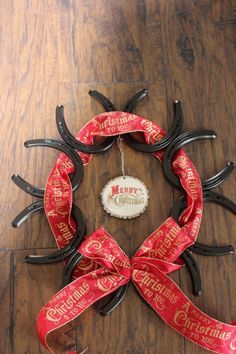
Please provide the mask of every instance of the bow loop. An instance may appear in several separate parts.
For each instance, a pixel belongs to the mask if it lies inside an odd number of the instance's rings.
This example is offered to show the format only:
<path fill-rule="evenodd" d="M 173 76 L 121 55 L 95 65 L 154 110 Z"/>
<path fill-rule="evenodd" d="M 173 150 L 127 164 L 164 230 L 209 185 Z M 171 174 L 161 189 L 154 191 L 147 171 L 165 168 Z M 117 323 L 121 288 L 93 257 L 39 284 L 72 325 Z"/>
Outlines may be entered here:
<path fill-rule="evenodd" d="M 95 261 L 104 268 L 112 273 L 116 273 L 126 278 L 131 279 L 131 266 L 130 261 L 126 254 L 122 250 L 116 242 L 106 230 L 102 226 L 90 236 L 86 238 L 82 245 L 78 249 L 81 254 L 90 259 Z"/>
<path fill-rule="evenodd" d="M 182 264 L 180 264 L 169 262 L 162 260 L 149 257 L 133 257 L 131 262 L 132 268 L 132 275 L 135 270 L 149 270 L 149 266 L 151 266 L 158 269 L 165 274 L 169 274 L 182 268 Z"/>
<path fill-rule="evenodd" d="M 193 244 L 193 241 L 175 221 L 172 217 L 170 217 L 146 239 L 142 245 L 135 254 L 135 256 L 140 257 L 147 257 L 161 260 L 169 262 L 173 262 L 177 260 L 177 259 L 186 248 Z"/>

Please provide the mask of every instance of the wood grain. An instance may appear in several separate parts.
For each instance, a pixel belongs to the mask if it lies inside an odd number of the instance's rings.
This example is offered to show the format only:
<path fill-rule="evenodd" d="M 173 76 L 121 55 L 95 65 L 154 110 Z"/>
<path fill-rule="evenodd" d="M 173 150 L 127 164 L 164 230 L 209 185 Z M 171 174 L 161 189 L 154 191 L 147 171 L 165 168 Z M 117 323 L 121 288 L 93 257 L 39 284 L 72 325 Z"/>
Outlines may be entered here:
<path fill-rule="evenodd" d="M 41 148 L 26 150 L 23 145 L 25 140 L 33 138 L 59 138 L 55 122 L 55 108 L 57 104 L 65 105 L 65 117 L 71 131 L 75 133 L 93 116 L 103 112 L 103 108 L 87 94 L 90 88 L 97 89 L 106 95 L 122 110 L 127 99 L 142 87 L 149 88 L 149 95 L 136 108 L 135 112 L 158 123 L 166 130 L 173 119 L 173 98 L 182 99 L 184 115 L 184 130 L 197 129 L 215 129 L 218 134 L 216 141 L 197 142 L 185 148 L 204 179 L 223 167 L 228 159 L 236 162 L 236 153 L 234 133 L 236 129 L 236 72 L 235 65 L 236 43 L 236 9 L 234 1 L 186 0 L 134 0 L 130 1 L 98 0 L 47 0 L 43 1 L 13 0 L 1 0 L 0 5 L 0 100 L 1 132 L 0 137 L 1 187 L 0 204 L 2 221 L 0 235 L 0 315 L 2 319 L 0 335 L 0 354 L 38 354 L 47 353 L 40 345 L 36 335 L 35 324 L 38 311 L 60 287 L 63 264 L 48 266 L 34 266 L 24 263 L 24 256 L 32 252 L 39 253 L 51 252 L 55 246 L 49 226 L 43 213 L 36 214 L 15 231 L 10 225 L 14 216 L 33 201 L 32 197 L 19 190 L 10 180 L 12 174 L 17 173 L 32 183 L 43 186 L 57 153 L 49 149 Z M 104 318 L 99 315 L 99 308 L 108 300 L 104 299 L 86 311 L 76 320 L 51 336 L 50 340 L 57 353 L 88 348 L 89 354 L 183 354 L 206 353 L 206 351 L 185 340 L 166 325 L 140 298 L 131 285 L 125 301 L 109 316 Z M 104 212 L 100 203 L 99 194 L 106 182 L 121 173 L 119 152 L 117 146 L 105 154 L 94 156 L 92 162 L 85 169 L 85 176 L 80 188 L 74 195 L 74 202 L 80 206 L 86 217 L 88 235 L 101 225 L 105 226 L 127 253 L 131 256 L 143 240 L 167 217 L 172 203 L 179 195 L 164 178 L 160 164 L 150 155 L 138 153 L 124 144 L 126 172 L 143 180 L 151 192 L 149 205 L 145 214 L 134 220 L 122 221 L 111 217 Z M 202 273 L 203 293 L 198 299 L 191 295 L 191 284 L 187 270 L 183 269 L 172 276 L 194 303 L 209 314 L 230 324 L 236 317 L 234 278 L 236 274 L 236 256 L 218 258 L 197 256 Z M 207 202 L 198 240 L 210 244 L 235 244 L 236 225 L 234 215 L 219 206 Z M 236 202 L 235 173 L 217 189 Z"/>
<path fill-rule="evenodd" d="M 216 130 L 218 134 L 216 141 L 212 142 L 206 141 L 188 146 L 186 150 L 198 168 L 200 175 L 204 178 L 211 175 L 212 171 L 220 170 L 225 164 L 227 160 L 235 159 L 235 144 L 234 133 L 236 126 L 235 116 L 236 112 L 235 98 L 236 94 L 236 79 L 234 63 L 236 38 L 236 11 L 235 2 L 207 1 L 179 1 L 160 1 L 160 12 L 162 20 L 163 56 L 165 67 L 165 79 L 168 97 L 179 97 L 183 102 L 185 122 L 185 129 L 207 128 Z M 202 275 L 203 292 L 200 298 L 190 297 L 199 308 L 214 317 L 230 324 L 236 318 L 235 295 L 235 288 L 232 283 L 235 276 L 236 257 L 230 256 L 217 258 L 211 257 L 195 256 L 199 262 Z M 208 203 L 205 206 L 202 225 L 199 235 L 199 240 L 208 244 L 235 244 L 235 238 L 236 226 L 234 216 L 219 206 Z M 235 201 L 236 197 L 235 188 L 235 173 L 217 189 Z M 189 354 L 196 353 L 203 353 L 207 351 L 185 340 L 185 352 Z M 188 294 L 191 285 L 185 272 L 181 271 L 181 287 Z"/>
<path fill-rule="evenodd" d="M 13 304 L 12 287 L 12 281 L 10 276 L 11 272 L 11 256 L 10 252 L 0 251 L 0 275 L 1 279 L 0 296 L 0 308 L 1 318 L 4 319 L 4 323 L 2 322 L 1 338 L 0 343 L 0 352 L 5 354 L 11 353 L 12 344 L 13 340 L 11 333 L 12 333 L 12 324 L 13 326 L 12 319 Z"/>

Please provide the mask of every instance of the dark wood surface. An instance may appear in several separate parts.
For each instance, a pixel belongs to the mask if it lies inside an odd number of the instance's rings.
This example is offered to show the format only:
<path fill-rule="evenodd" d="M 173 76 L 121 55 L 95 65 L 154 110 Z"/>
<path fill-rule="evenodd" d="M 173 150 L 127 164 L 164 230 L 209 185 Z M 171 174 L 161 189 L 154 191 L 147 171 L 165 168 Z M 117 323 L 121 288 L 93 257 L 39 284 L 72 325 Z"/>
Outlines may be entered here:
<path fill-rule="evenodd" d="M 64 103 L 66 119 L 71 130 L 75 133 L 93 116 L 103 111 L 102 107 L 88 95 L 88 89 L 94 88 L 104 93 L 121 109 L 128 98 L 139 89 L 145 87 L 149 88 L 149 96 L 137 106 L 136 112 L 160 124 L 166 130 L 173 118 L 172 103 L 174 98 L 182 99 L 184 115 L 184 130 L 205 128 L 217 130 L 217 140 L 194 143 L 186 148 L 203 178 L 222 168 L 228 160 L 236 161 L 235 133 L 236 129 L 236 1 L 152 0 L 51 0 L 38 1 L 16 0 L 1 0 L 0 5 L 0 91 L 1 143 L 0 148 L 1 174 L 0 299 L 0 354 L 38 354 L 47 353 L 40 345 L 36 335 L 35 324 L 38 311 L 60 287 L 62 269 L 63 265 L 36 266 L 25 264 L 24 257 L 31 252 L 46 253 L 56 247 L 44 214 L 35 215 L 17 230 L 11 228 L 10 223 L 14 216 L 33 201 L 32 197 L 19 190 L 11 181 L 11 174 L 18 173 L 34 184 L 43 185 L 56 156 L 55 151 L 40 149 L 25 150 L 23 142 L 30 138 L 59 137 L 55 126 L 55 106 Z M 103 318 L 97 312 L 105 300 L 101 301 L 81 315 L 77 320 L 61 329 L 50 338 L 56 353 L 64 353 L 68 350 L 81 350 L 87 347 L 90 354 L 184 354 L 207 353 L 202 349 L 186 340 L 171 329 L 145 304 L 131 286 L 125 301 L 110 316 Z M 170 207 L 179 194 L 164 178 L 161 167 L 152 156 L 136 152 L 124 145 L 127 174 L 142 178 L 150 191 L 150 204 L 145 214 L 134 220 L 124 221 L 112 218 L 103 211 L 98 195 L 107 181 L 120 174 L 120 159 L 116 145 L 112 150 L 103 155 L 95 156 L 90 165 L 86 167 L 84 179 L 80 188 L 75 194 L 75 200 L 86 215 L 88 234 L 103 224 L 130 256 L 140 244 L 168 215 Z M 197 256 L 202 274 L 203 292 L 200 298 L 192 297 L 190 278 L 185 268 L 171 276 L 199 308 L 218 319 L 230 323 L 236 319 L 236 286 L 236 256 L 217 258 Z M 198 239 L 209 244 L 236 244 L 236 217 L 222 208 L 212 204 L 205 204 L 203 220 Z M 234 174 L 217 190 L 236 201 L 236 182 Z"/>

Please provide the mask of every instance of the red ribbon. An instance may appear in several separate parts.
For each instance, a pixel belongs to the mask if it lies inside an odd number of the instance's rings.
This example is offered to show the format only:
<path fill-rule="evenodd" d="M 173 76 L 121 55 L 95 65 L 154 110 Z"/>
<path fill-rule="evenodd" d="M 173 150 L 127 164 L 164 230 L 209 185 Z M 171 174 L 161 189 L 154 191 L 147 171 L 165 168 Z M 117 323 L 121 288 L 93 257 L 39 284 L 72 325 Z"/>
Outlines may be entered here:
<path fill-rule="evenodd" d="M 193 243 L 192 239 L 179 227 L 173 219 L 169 217 L 142 245 L 130 261 L 127 256 L 103 227 L 99 229 L 85 240 L 78 250 L 84 256 L 98 263 L 100 268 L 78 278 L 57 293 L 43 308 L 39 314 L 37 321 L 37 328 L 38 334 L 44 346 L 52 352 L 47 343 L 47 335 L 53 331 L 74 319 L 95 302 L 114 291 L 131 280 L 143 298 L 167 324 L 187 338 L 209 350 L 219 353 L 236 353 L 236 326 L 225 324 L 210 317 L 202 312 L 188 299 L 177 285 L 167 276 L 181 267 L 177 260 L 185 248 Z M 167 251 L 164 257 L 160 250 L 164 247 Z"/>
<path fill-rule="evenodd" d="M 174 156 L 172 167 L 175 174 L 179 176 L 182 185 L 187 194 L 187 206 L 180 219 L 181 229 L 171 217 L 146 240 L 130 261 L 107 232 L 101 228 L 84 241 L 79 250 L 85 257 L 78 265 L 74 273 L 75 281 L 57 293 L 47 305 L 41 310 L 37 322 L 37 328 L 40 339 L 44 346 L 52 352 L 47 343 L 46 338 L 49 333 L 75 318 L 94 302 L 114 291 L 132 279 L 139 292 L 145 299 L 165 321 L 183 335 L 208 349 L 218 351 L 221 346 L 225 348 L 233 347 L 233 340 L 227 345 L 234 335 L 225 340 L 219 328 L 220 338 L 212 338 L 214 333 L 213 329 L 223 326 L 222 332 L 231 327 L 220 323 L 201 313 L 185 296 L 173 281 L 167 277 L 167 274 L 180 268 L 181 263 L 178 257 L 187 247 L 195 242 L 199 230 L 202 214 L 202 192 L 200 179 L 195 167 L 181 148 Z M 61 153 L 47 180 L 44 203 L 46 214 L 55 239 L 59 248 L 63 248 L 72 239 L 75 229 L 75 223 L 71 216 L 72 192 L 69 174 L 74 173 L 74 168 L 69 158 Z M 144 133 L 146 143 L 153 143 L 160 140 L 165 136 L 165 132 L 156 124 L 137 115 L 121 112 L 108 112 L 94 117 L 75 137 L 86 144 L 93 144 L 93 136 L 109 136 L 139 131 Z M 78 152 L 86 165 L 91 159 L 91 155 Z M 153 154 L 161 163 L 165 151 L 161 150 Z M 209 326 L 216 326 L 211 330 L 202 328 L 209 320 Z M 220 351 L 225 354 L 231 351 Z"/>

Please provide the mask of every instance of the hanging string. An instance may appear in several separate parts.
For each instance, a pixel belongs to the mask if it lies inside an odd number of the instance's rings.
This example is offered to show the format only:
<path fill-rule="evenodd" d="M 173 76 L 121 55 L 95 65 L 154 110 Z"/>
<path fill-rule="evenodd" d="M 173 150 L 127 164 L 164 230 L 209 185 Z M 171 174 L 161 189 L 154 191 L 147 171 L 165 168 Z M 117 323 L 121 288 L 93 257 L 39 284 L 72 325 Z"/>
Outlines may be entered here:
<path fill-rule="evenodd" d="M 122 174 L 124 179 L 126 178 L 125 171 L 124 153 L 124 152 L 121 141 L 123 139 L 119 136 L 118 140 L 117 144 L 118 142 L 118 147 L 120 152 L 121 158 L 121 166 Z"/>

